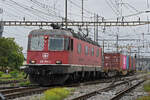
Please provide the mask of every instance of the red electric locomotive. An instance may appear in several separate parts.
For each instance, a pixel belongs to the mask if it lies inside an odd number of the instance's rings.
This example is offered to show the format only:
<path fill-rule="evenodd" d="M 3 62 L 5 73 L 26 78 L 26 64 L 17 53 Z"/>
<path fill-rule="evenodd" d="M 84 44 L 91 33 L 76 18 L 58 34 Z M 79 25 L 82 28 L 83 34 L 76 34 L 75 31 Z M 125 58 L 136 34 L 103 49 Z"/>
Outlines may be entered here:
<path fill-rule="evenodd" d="M 85 37 L 75 33 L 70 30 L 58 29 L 47 30 L 45 29 L 38 29 L 30 32 L 28 41 L 27 61 L 27 65 L 28 67 L 25 71 L 29 76 L 31 82 L 36 83 L 43 85 L 61 84 L 67 81 L 68 80 L 74 81 L 81 80 L 86 80 L 100 77 L 101 69 L 101 59 L 102 61 L 101 53 L 101 49 L 99 45 L 91 40 Z"/>

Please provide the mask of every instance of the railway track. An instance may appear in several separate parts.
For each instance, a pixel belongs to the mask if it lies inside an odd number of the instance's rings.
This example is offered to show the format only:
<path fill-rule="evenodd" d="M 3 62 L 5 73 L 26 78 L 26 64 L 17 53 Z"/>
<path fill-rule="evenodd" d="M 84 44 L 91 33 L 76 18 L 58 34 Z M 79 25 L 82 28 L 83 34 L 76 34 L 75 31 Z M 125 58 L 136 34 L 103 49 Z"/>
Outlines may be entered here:
<path fill-rule="evenodd" d="M 0 96 L 3 100 L 13 99 L 17 98 L 31 95 L 35 94 L 39 94 L 48 89 L 59 87 L 77 87 L 83 85 L 88 85 L 101 83 L 106 82 L 113 82 L 111 81 L 115 79 L 108 79 L 110 80 L 105 81 L 107 80 L 100 80 L 87 82 L 81 83 L 72 84 L 68 85 L 59 86 L 47 87 L 41 87 L 37 86 L 31 87 L 5 87 L 5 89 L 1 90 L 0 91 L 1 95 Z M 120 80 L 120 78 L 116 79 L 119 80 Z"/>
<path fill-rule="evenodd" d="M 7 87 L 0 87 L 0 90 L 11 89 L 15 88 L 19 88 L 19 86 L 9 86 Z"/>
<path fill-rule="evenodd" d="M 73 84 L 60 86 L 46 87 L 33 86 L 29 87 L 10 87 L 9 89 L 9 86 L 7 90 L 7 88 L 4 90 L 5 89 L 1 90 L 0 91 L 0 98 L 4 100 L 13 99 L 17 98 L 31 95 L 35 94 L 39 94 L 48 89 L 59 87 L 77 87 L 82 85 L 86 85 L 97 84 L 106 82 L 106 83 L 108 82 L 113 83 L 117 81 L 120 81 L 120 83 L 111 85 L 110 87 L 105 88 L 102 90 L 96 91 L 90 94 L 90 96 L 88 95 L 85 97 L 84 96 L 84 99 L 79 99 L 77 98 L 72 100 L 85 100 L 86 97 L 87 98 L 88 98 L 97 94 L 103 91 L 109 90 L 112 87 L 127 83 L 129 82 L 127 81 L 122 81 L 127 79 L 126 78 L 124 77 L 119 77 L 117 78 L 104 80 L 92 81 L 88 82 L 80 83 Z M 128 80 L 129 77 L 127 77 Z M 131 77 L 130 79 L 132 80 Z"/>
<path fill-rule="evenodd" d="M 2 90 L 0 90 L 1 95 L 1 99 L 4 100 L 9 100 L 21 97 L 30 95 L 37 94 L 41 93 L 46 90 L 50 88 L 48 87 L 23 87 L 21 88 L 17 88 Z"/>
<path fill-rule="evenodd" d="M 24 82 L 28 80 L 10 80 L 8 81 L 0 81 L 0 86 L 2 84 L 6 84 L 15 83 Z"/>
<path fill-rule="evenodd" d="M 118 99 L 122 98 L 122 96 L 134 89 L 146 80 L 143 80 L 139 82 L 134 85 L 132 85 L 122 90 L 117 93 L 116 94 L 113 98 L 110 99 L 112 100 L 120 100 Z"/>
<path fill-rule="evenodd" d="M 9 89 L 18 88 L 25 87 L 29 87 L 38 86 L 40 85 L 32 84 L 31 85 L 23 86 L 12 86 L 0 87 L 0 91 L 2 90 Z"/>
<path fill-rule="evenodd" d="M 110 90 L 110 89 L 123 84 L 128 83 L 124 81 L 124 82 L 119 83 L 114 85 L 111 85 L 105 88 L 97 90 L 92 92 L 78 97 L 71 100 L 85 100 L 89 98 L 98 94 L 100 94 L 100 92 L 102 92 Z"/>
<path fill-rule="evenodd" d="M 113 85 L 114 82 L 121 81 L 129 80 L 135 77 L 136 75 L 136 74 L 132 76 L 125 76 L 127 77 L 122 76 L 124 77 L 119 77 L 107 78 L 103 78 L 99 80 L 91 81 L 79 83 L 75 83 L 74 85 L 72 84 L 71 83 L 70 87 L 77 86 L 86 85 L 90 85 L 102 83 L 112 83 Z M 70 85 L 66 85 L 67 87 Z"/>
<path fill-rule="evenodd" d="M 129 86 L 120 91 L 115 94 L 115 96 L 114 96 L 109 100 L 118 100 L 126 93 L 133 89 L 137 86 L 144 82 L 145 80 L 140 81 L 136 84 L 134 85 L 130 85 L 132 81 L 139 80 L 139 78 L 132 78 L 125 81 L 123 81 L 121 82 L 116 84 L 112 84 L 107 87 L 100 89 L 94 91 L 81 96 L 77 97 L 71 100 L 86 100 L 94 96 L 101 95 L 105 92 L 105 93 L 118 87 L 119 86 L 125 85 Z"/>

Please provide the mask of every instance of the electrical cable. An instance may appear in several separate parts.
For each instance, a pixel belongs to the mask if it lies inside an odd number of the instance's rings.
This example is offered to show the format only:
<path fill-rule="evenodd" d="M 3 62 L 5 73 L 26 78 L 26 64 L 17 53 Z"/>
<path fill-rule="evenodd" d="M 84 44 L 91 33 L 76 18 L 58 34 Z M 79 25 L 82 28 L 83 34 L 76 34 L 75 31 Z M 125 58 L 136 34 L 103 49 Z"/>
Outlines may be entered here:
<path fill-rule="evenodd" d="M 37 16 L 42 18 L 43 20 L 44 18 L 44 17 L 39 15 L 37 12 L 37 14 L 34 12 L 32 12 L 32 17 L 33 15 L 37 15 Z M 22 9 L 26 9 L 27 11 L 31 11 L 28 9 L 24 8 Z M 12 6 L 9 2 L 9 5 L 7 2 L 7 5 Z M 20 9 L 17 9 L 18 12 Z M 15 7 L 11 7 L 14 8 L 15 10 Z M 20 7 L 22 8 L 23 7 L 19 6 Z M 22 12 L 21 10 L 20 12 Z M 18 15 L 20 15 L 19 13 Z M 25 15 L 27 15 L 26 13 Z M 30 14 L 29 16 L 31 16 Z M 5 3 L 6 3 L 6 2 L 5 1 Z M 17 4 L 17 6 L 18 6 L 18 5 Z"/>

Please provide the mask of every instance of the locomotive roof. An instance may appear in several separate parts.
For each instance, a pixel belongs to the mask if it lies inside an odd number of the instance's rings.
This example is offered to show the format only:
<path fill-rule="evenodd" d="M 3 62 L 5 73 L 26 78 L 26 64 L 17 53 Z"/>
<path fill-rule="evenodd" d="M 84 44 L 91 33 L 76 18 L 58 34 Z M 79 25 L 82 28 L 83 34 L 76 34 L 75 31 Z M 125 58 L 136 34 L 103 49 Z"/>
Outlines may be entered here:
<path fill-rule="evenodd" d="M 51 29 L 53 30 L 47 29 L 36 29 L 38 30 L 34 30 L 30 32 L 30 35 L 63 35 L 72 36 L 72 33 L 69 31 L 57 29 Z"/>
<path fill-rule="evenodd" d="M 79 39 L 90 43 L 94 45 L 101 46 L 96 42 L 95 42 L 90 39 L 84 37 L 80 34 L 76 34 L 76 33 L 70 31 L 70 30 L 56 29 L 50 29 L 52 30 L 48 29 L 35 29 L 37 30 L 32 30 L 29 35 L 61 35 L 72 36 Z"/>

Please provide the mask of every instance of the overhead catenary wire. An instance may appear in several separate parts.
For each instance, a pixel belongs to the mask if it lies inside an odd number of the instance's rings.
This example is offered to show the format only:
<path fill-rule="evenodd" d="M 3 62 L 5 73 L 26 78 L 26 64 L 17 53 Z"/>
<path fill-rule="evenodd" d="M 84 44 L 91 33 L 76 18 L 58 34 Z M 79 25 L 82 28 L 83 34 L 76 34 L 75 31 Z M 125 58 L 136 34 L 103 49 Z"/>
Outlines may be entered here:
<path fill-rule="evenodd" d="M 34 10 L 38 12 L 48 16 L 51 17 L 58 17 L 51 14 L 48 14 L 44 12 L 31 7 L 23 5 L 22 3 L 22 5 L 12 0 L 9 1 L 11 1 L 20 7 L 21 7 L 29 11 L 30 11 Z M 30 8 L 30 9 L 29 10 L 29 8 Z M 33 10 L 31 10 L 31 9 L 32 9 Z"/>
<path fill-rule="evenodd" d="M 114 13 L 116 16 L 117 14 L 117 13 L 110 3 L 108 2 L 110 1 L 106 0 L 107 5 L 109 6 Z"/>
<path fill-rule="evenodd" d="M 8 11 L 6 12 L 10 19 L 12 15 L 12 18 L 16 18 L 15 20 L 20 18 L 25 15 L 29 18 L 32 17 L 33 17 L 33 19 L 37 17 L 38 18 L 40 19 L 38 20 L 44 20 L 42 19 L 46 20 L 50 20 L 48 19 L 52 18 L 52 20 L 55 20 L 55 17 L 53 16 L 50 17 L 50 14 L 55 14 L 55 10 L 54 12 L 54 9 L 52 9 L 48 14 L 47 11 L 49 9 L 45 10 L 47 8 L 43 8 L 33 3 L 34 7 L 33 5 L 33 9 L 30 9 L 30 11 L 28 10 L 27 9 L 24 13 L 21 14 L 21 10 L 24 11 L 24 8 L 18 6 L 17 8 L 19 7 L 18 11 L 20 12 L 16 13 L 15 13 L 16 11 L 15 10 L 9 11 L 11 10 L 6 10 Z M 113 35 L 115 30 L 113 30 L 109 31 L 108 28 L 105 33 L 106 36 L 108 32 L 109 35 L 110 33 L 110 36 Z M 71 10 L 68 14 L 71 14 L 72 16 L 76 16 L 76 18 L 78 17 L 78 13 L 74 13 L 74 11 L 72 14 Z M 25 8 L 26 7 L 30 7 L 32 6 L 26 5 L 27 4 L 20 2 L 22 3 L 18 3 L 24 7 L 25 4 Z M 60 11 L 58 10 L 57 11 L 57 8 L 59 9 L 59 7 L 57 7 L 56 8 L 56 14 L 57 12 L 56 16 L 57 15 L 61 16 L 62 15 L 57 13 Z M 137 10 L 135 10 L 127 5 L 125 5 L 129 8 L 131 8 L 131 10 L 135 11 Z M 77 1 L 79 0 L 74 0 L 76 1 L 73 1 L 74 2 L 77 4 L 81 3 L 80 2 L 76 3 L 76 2 Z M 113 7 L 115 11 L 116 12 L 117 12 L 115 5 Z M 72 4 L 72 9 L 74 9 L 73 7 L 75 6 Z M 85 10 L 86 14 L 87 15 L 91 15 L 89 14 L 88 14 Z M 16 5 L 15 4 L 13 8 L 15 8 Z M 28 11 L 30 13 L 27 13 L 25 12 Z M 10 1 L 8 0 L 4 0 L 4 1 Z M 81 6 L 80 5 L 80 9 L 79 7 L 76 8 L 79 8 L 80 10 Z M 53 8 L 54 8 L 55 7 L 50 6 Z M 45 11 L 43 14 L 44 9 Z M 57 18 L 60 19 L 61 21 L 61 18 Z M 30 0 L 28 0 L 29 3 Z M 8 8 L 10 9 L 12 7 Z M 0 1 L 1 3 L 3 0 L 2 1 Z M 36 0 L 39 1 L 41 0 Z M 9 3 L 12 4 L 14 3 Z M 37 16 L 40 15 L 39 17 Z M 12 0 L 14 1 L 16 0 Z M 127 36 L 126 34 L 125 36 Z M 135 34 L 134 36 L 136 36 Z M 43 12 L 40 12 L 41 11 Z"/>
<path fill-rule="evenodd" d="M 57 13 L 52 9 L 52 7 L 39 2 L 36 0 L 31 0 L 31 1 L 35 6 L 43 8 L 49 12 L 49 14 L 50 14 L 54 17 L 57 17 L 62 19 L 64 17 L 57 15 L 59 14 L 55 14 Z M 60 10 L 55 8 L 55 10 L 57 10 L 63 12 L 63 10 Z M 51 10 L 53 12 L 50 13 Z M 51 9 L 50 10 L 50 8 L 51 8 Z"/>
<path fill-rule="evenodd" d="M 74 2 L 72 1 L 74 0 L 68 0 L 68 1 L 78 8 L 81 9 L 82 9 L 82 7 Z M 83 9 L 85 13 L 86 11 L 85 15 L 86 13 L 89 14 L 94 15 L 94 13 L 88 10 L 84 7 Z M 98 16 L 102 18 L 104 17 L 102 16 Z"/>
<path fill-rule="evenodd" d="M 39 13 L 36 13 L 36 12 L 29 9 L 31 7 L 27 8 L 29 7 L 23 7 L 20 5 L 16 5 L 19 7 L 30 12 L 33 12 L 31 13 L 27 13 L 24 11 L 23 15 L 24 13 L 24 15 L 33 16 L 37 16 L 41 18 L 41 19 L 45 19 L 44 16 L 39 15 Z M 3 2 L 5 3 L 13 8 L 15 8 L 14 4 L 11 5 L 12 2 L 10 2 L 6 1 L 9 3 Z M 21 13 L 23 12 L 21 9 L 15 9 Z M 23 14 L 18 14 L 18 15 L 22 15 Z M 46 18 L 46 20 L 47 20 L 47 19 Z"/>
<path fill-rule="evenodd" d="M 22 4 L 20 4 L 12 0 L 8 0 L 12 3 L 13 3 L 19 7 L 20 7 L 28 11 L 33 13 L 37 13 L 38 14 L 35 14 L 39 16 L 39 12 L 42 13 L 42 14 L 48 16 L 46 17 L 50 17 L 55 18 L 59 16 L 51 15 L 49 14 L 51 13 L 47 13 L 36 9 Z M 30 8 L 31 8 L 31 9 L 30 10 Z M 42 17 L 41 16 L 41 18 L 42 18 Z"/>

